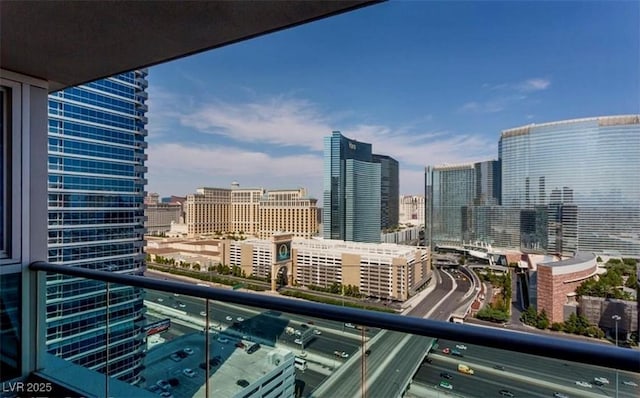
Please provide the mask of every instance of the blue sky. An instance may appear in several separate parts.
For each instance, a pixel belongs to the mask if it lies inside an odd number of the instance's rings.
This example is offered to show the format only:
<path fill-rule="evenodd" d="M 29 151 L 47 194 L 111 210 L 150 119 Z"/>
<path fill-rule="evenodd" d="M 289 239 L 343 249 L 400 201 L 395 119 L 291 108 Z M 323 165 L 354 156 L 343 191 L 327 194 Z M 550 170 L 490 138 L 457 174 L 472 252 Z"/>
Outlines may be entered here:
<path fill-rule="evenodd" d="M 640 2 L 463 2 L 391 1 L 150 68 L 149 81 L 148 191 L 163 195 L 185 195 L 202 186 L 227 187 L 235 180 L 243 186 L 273 189 L 304 187 L 321 201 L 322 191 L 322 140 L 335 129 L 348 137 L 373 144 L 373 152 L 392 156 L 400 162 L 400 194 L 423 194 L 424 166 L 496 159 L 500 130 L 533 123 L 584 117 L 640 112 Z"/>

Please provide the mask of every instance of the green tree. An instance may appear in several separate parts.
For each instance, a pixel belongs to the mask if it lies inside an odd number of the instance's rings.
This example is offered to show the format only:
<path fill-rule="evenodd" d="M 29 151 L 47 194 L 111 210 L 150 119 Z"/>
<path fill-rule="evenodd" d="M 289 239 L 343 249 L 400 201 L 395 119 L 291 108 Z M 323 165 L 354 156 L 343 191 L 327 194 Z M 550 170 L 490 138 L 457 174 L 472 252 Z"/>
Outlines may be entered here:
<path fill-rule="evenodd" d="M 550 329 L 554 331 L 562 331 L 564 330 L 564 326 L 563 323 L 559 322 L 555 322 L 551 324 Z"/>
<path fill-rule="evenodd" d="M 536 327 L 539 329 L 547 329 L 549 326 L 550 322 L 547 315 L 545 310 L 543 309 L 537 316 L 536 323 Z"/>
<path fill-rule="evenodd" d="M 602 262 L 602 259 L 599 255 L 596 260 L 599 264 L 600 263 Z"/>

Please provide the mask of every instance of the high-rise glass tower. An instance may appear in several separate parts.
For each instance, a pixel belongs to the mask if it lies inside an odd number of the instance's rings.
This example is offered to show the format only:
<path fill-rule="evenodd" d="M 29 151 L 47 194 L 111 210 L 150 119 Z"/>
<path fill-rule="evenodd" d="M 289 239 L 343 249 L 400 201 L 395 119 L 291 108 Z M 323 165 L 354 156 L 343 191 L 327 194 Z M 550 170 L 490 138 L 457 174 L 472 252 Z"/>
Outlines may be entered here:
<path fill-rule="evenodd" d="M 381 229 L 392 228 L 398 225 L 399 221 L 399 168 L 398 161 L 389 156 L 374 154 L 372 156 L 373 161 L 381 165 Z"/>
<path fill-rule="evenodd" d="M 142 274 L 144 269 L 144 207 L 146 128 L 147 70 L 137 70 L 56 92 L 48 97 L 48 258 L 51 263 L 122 273 Z M 131 383 L 139 381 L 142 361 L 143 333 L 141 328 L 144 317 L 143 292 L 139 288 L 114 286 L 107 290 L 104 283 L 77 279 L 55 274 L 47 278 L 47 349 L 54 355 Z"/>
<path fill-rule="evenodd" d="M 372 162 L 372 155 L 371 144 L 355 141 L 344 136 L 338 131 L 334 131 L 331 136 L 324 138 L 324 145 L 323 236 L 327 239 L 345 240 L 361 242 L 380 242 L 380 202 L 381 179 L 380 164 Z"/>
<path fill-rule="evenodd" d="M 503 130 L 500 141 L 500 156 L 502 163 L 502 205 L 511 208 L 527 209 L 530 213 L 537 209 L 547 212 L 544 217 L 528 217 L 529 231 L 546 229 L 545 248 L 549 252 L 565 254 L 577 251 L 588 251 L 640 258 L 640 185 L 639 181 L 640 159 L 640 115 L 625 115 L 560 121 Z M 535 225 L 536 220 L 544 225 Z"/>

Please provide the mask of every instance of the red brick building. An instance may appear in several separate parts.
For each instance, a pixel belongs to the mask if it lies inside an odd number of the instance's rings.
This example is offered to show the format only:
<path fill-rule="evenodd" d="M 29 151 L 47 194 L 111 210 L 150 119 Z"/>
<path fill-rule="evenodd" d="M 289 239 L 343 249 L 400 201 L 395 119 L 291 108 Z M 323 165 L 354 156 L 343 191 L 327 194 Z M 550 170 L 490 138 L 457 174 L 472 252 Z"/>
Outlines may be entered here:
<path fill-rule="evenodd" d="M 574 293 L 576 289 L 581 283 L 597 274 L 597 267 L 596 256 L 591 253 L 577 253 L 575 257 L 563 260 L 541 263 L 537 263 L 537 310 L 540 311 L 544 309 L 551 322 L 563 322 L 565 319 L 565 305 L 569 304 L 574 301 Z"/>

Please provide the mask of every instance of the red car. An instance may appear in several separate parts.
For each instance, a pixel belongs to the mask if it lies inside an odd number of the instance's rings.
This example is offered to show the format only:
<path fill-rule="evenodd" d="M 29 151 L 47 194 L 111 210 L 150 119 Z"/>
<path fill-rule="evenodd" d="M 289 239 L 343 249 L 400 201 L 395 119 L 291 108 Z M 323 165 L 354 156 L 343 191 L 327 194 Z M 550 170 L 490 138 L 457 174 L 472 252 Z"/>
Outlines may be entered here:
<path fill-rule="evenodd" d="M 450 354 L 450 348 L 446 347 L 448 348 L 445 348 L 441 351 L 445 354 Z"/>

